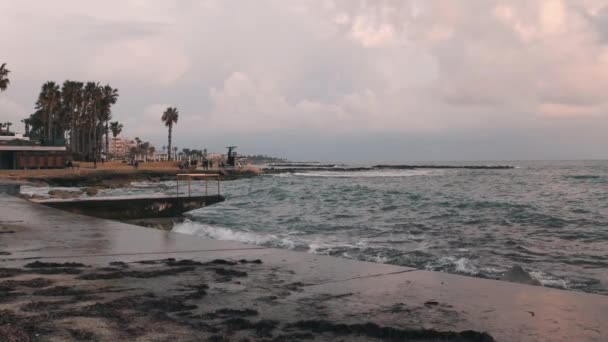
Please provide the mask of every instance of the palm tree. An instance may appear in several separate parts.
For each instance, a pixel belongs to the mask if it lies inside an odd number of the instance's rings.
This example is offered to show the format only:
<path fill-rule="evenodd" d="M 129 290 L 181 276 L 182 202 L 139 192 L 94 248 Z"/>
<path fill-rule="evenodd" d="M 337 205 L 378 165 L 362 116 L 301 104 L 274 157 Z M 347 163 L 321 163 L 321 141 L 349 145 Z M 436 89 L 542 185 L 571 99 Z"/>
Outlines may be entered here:
<path fill-rule="evenodd" d="M 161 117 L 162 121 L 168 129 L 168 149 L 169 153 L 168 156 L 168 160 L 170 161 L 172 160 L 171 155 L 172 132 L 173 125 L 177 123 L 179 114 L 177 108 L 173 107 L 168 107 Z"/>
<path fill-rule="evenodd" d="M 29 137 L 30 133 L 30 129 L 31 119 L 29 118 L 25 118 L 27 119 L 22 119 L 21 122 L 24 123 L 25 129 L 25 136 L 28 137 Z"/>
<path fill-rule="evenodd" d="M 3 63 L 0 67 L 0 92 L 5 91 L 7 88 L 10 82 L 8 78 L 8 74 L 10 73 L 10 70 L 6 69 L 6 63 Z"/>
<path fill-rule="evenodd" d="M 46 136 L 47 144 L 52 143 L 54 138 L 53 129 L 53 122 L 55 119 L 55 113 L 60 104 L 61 96 L 59 86 L 52 81 L 47 81 L 42 87 L 37 103 L 37 109 L 44 111 L 44 121 L 46 125 Z"/>
<path fill-rule="evenodd" d="M 105 85 L 102 89 L 102 107 L 100 113 L 100 122 L 105 122 L 105 129 L 104 127 L 105 135 L 105 150 L 107 155 L 109 149 L 109 135 L 110 131 L 109 126 L 109 121 L 111 118 L 111 106 L 117 102 L 118 94 L 118 90 L 113 88 L 109 85 Z"/>
<path fill-rule="evenodd" d="M 81 107 L 81 103 L 83 99 L 83 88 L 84 84 L 81 82 L 67 80 L 62 84 L 61 94 L 64 113 L 64 119 L 67 121 L 63 123 L 64 127 L 69 128 L 69 135 L 70 149 L 73 153 L 78 151 L 78 133 L 80 130 L 77 123 L 79 120 L 79 110 Z"/>
<path fill-rule="evenodd" d="M 122 124 L 117 121 L 110 123 L 110 129 L 112 133 L 114 139 L 113 140 L 114 146 L 114 150 L 116 150 L 116 140 L 117 136 L 121 133 L 123 128 L 123 124 Z"/>

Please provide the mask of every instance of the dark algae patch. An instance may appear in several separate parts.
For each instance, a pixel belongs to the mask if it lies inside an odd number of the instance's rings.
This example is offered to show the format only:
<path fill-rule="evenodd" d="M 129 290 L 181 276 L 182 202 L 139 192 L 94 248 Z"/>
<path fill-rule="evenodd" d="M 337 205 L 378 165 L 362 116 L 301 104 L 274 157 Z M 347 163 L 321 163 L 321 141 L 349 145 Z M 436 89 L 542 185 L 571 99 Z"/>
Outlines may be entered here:
<path fill-rule="evenodd" d="M 97 341 L 98 339 L 96 335 L 92 332 L 81 329 L 68 329 L 70 336 L 76 340 L 81 341 Z"/>
<path fill-rule="evenodd" d="M 222 276 L 231 277 L 245 277 L 249 274 L 247 272 L 222 268 L 214 268 L 215 273 Z"/>
<path fill-rule="evenodd" d="M 302 289 L 303 283 L 293 281 L 293 272 L 281 273 L 273 268 L 274 279 L 258 284 L 260 277 L 270 273 L 256 260 L 244 262 L 218 259 L 205 263 L 187 259 L 161 259 L 148 264 L 116 262 L 99 267 L 73 263 L 38 263 L 23 269 L 0 269 L 7 278 L 17 275 L 31 274 L 41 270 L 79 270 L 83 274 L 56 276 L 51 279 L 36 276 L 31 279 L 2 279 L 0 283 L 0 305 L 13 309 L 0 311 L 0 341 L 30 341 L 65 340 L 86 341 L 115 340 L 128 341 L 135 340 L 250 341 L 363 340 L 406 341 L 453 341 L 490 342 L 494 340 L 489 335 L 472 331 L 450 332 L 421 329 L 405 329 L 368 323 L 355 324 L 339 323 L 329 320 L 296 320 L 322 316 L 322 304 L 328 306 L 331 300 L 352 295 L 324 296 L 295 303 L 276 301 Z M 261 294 L 276 300 L 263 302 L 257 300 Z M 350 317 L 348 323 L 366 322 L 356 319 L 357 315 Z M 238 282 L 226 282 L 231 277 L 241 277 Z M 289 312 L 289 319 L 283 318 L 281 311 Z M 247 269 L 251 276 L 237 268 Z"/>
<path fill-rule="evenodd" d="M 185 272 L 191 271 L 196 268 L 189 266 L 187 267 L 178 267 L 166 269 L 162 269 L 147 271 L 125 270 L 116 271 L 105 273 L 91 273 L 82 275 L 77 278 L 79 279 L 89 280 L 110 279 L 116 279 L 128 277 L 139 278 L 152 278 L 164 276 L 176 275 Z"/>
<path fill-rule="evenodd" d="M 50 286 L 53 282 L 51 280 L 43 278 L 36 278 L 28 280 L 8 280 L 0 282 L 0 291 L 5 289 L 11 291 L 18 287 L 41 288 Z"/>
<path fill-rule="evenodd" d="M 234 331 L 243 330 L 254 330 L 257 336 L 263 337 L 267 337 L 271 336 L 272 331 L 278 326 L 278 322 L 273 320 L 261 320 L 256 322 L 252 322 L 246 319 L 242 318 L 232 318 L 224 321 L 224 325 L 230 330 Z"/>
<path fill-rule="evenodd" d="M 21 269 L 13 268 L 0 268 L 0 278 L 8 278 L 13 277 L 20 274 L 24 273 Z"/>
<path fill-rule="evenodd" d="M 60 263 L 46 262 L 34 261 L 36 262 L 29 263 L 24 266 L 26 268 L 82 268 L 87 267 L 87 266 L 81 263 L 72 262 Z"/>
<path fill-rule="evenodd" d="M 51 288 L 37 290 L 33 292 L 33 295 L 40 296 L 75 296 L 86 295 L 90 293 L 90 291 L 83 290 L 68 286 L 56 286 Z"/>
<path fill-rule="evenodd" d="M 296 322 L 288 325 L 288 327 L 297 328 L 301 330 L 317 333 L 331 333 L 340 336 L 362 336 L 379 339 L 386 341 L 447 341 L 470 342 L 493 342 L 495 341 L 489 334 L 480 332 L 472 331 L 455 332 L 420 329 L 402 329 L 380 326 L 374 323 L 354 324 L 332 323 L 334 322 L 323 320 L 306 320 Z"/>

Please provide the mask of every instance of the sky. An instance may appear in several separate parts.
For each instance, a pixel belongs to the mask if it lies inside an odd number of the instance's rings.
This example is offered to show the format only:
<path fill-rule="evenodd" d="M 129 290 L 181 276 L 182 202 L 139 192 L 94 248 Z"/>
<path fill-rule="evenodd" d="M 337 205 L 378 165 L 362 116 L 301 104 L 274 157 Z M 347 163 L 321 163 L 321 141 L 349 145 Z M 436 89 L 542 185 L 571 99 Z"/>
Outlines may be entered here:
<path fill-rule="evenodd" d="M 361 162 L 382 161 L 565 159 L 607 159 L 608 151 L 608 0 L 149 0 L 53 0 L 0 0 L 0 59 L 10 70 L 11 87 L 0 95 L 0 121 L 14 121 L 13 129 L 23 130 L 20 120 L 32 113 L 41 84 L 48 80 L 62 82 L 67 79 L 108 83 L 119 90 L 120 96 L 112 117 L 125 125 L 123 136 L 145 139 L 160 147 L 167 144 L 167 131 L 160 119 L 165 107 L 176 106 L 180 114 L 174 133 L 174 146 L 222 152 L 227 145 L 238 145 L 240 153 L 261 153 L 298 160 Z"/>

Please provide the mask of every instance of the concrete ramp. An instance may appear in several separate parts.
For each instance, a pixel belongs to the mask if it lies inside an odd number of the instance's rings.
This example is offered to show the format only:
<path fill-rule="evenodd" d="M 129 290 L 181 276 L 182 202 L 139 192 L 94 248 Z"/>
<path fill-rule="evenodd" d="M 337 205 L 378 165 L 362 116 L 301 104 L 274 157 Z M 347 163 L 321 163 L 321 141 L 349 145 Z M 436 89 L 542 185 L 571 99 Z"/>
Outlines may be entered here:
<path fill-rule="evenodd" d="M 177 217 L 186 212 L 224 201 L 224 196 L 218 195 L 213 195 L 209 196 L 200 196 L 178 197 L 180 196 L 136 197 L 132 196 L 126 197 L 101 197 L 82 199 L 52 199 L 36 200 L 35 202 L 58 209 L 70 212 L 99 218 L 119 220 L 129 220 L 149 218 L 160 218 Z"/>

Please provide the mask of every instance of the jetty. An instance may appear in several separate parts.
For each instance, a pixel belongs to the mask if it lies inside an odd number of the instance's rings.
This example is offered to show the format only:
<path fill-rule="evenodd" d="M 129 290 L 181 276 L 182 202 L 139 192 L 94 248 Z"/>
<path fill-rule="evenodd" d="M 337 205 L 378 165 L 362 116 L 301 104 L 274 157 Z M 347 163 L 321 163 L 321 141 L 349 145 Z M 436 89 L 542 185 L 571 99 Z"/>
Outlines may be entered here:
<path fill-rule="evenodd" d="M 176 174 L 176 194 L 172 196 L 165 196 L 161 195 L 153 196 L 148 195 L 144 196 L 104 197 L 60 199 L 38 199 L 32 200 L 44 205 L 78 214 L 82 214 L 99 218 L 122 220 L 132 220 L 166 218 L 178 217 L 187 212 L 224 201 L 225 197 L 221 195 L 220 182 L 222 177 L 217 174 Z M 197 195 L 192 193 L 192 181 L 203 180 L 204 190 L 202 194 Z M 209 195 L 209 180 L 216 184 L 217 193 Z M 185 185 L 188 193 L 180 194 L 180 179 Z"/>
<path fill-rule="evenodd" d="M 430 164 L 405 164 L 393 165 L 387 164 L 368 166 L 347 166 L 340 164 L 314 164 L 308 163 L 304 164 L 296 163 L 280 163 L 276 164 L 271 164 L 261 170 L 267 174 L 288 173 L 315 171 L 350 172 L 385 170 L 418 170 L 425 169 L 429 170 L 438 169 L 456 169 L 479 170 L 506 170 L 513 169 L 516 167 L 509 165 L 452 165 Z"/>
<path fill-rule="evenodd" d="M 239 340 L 246 337 L 252 340 L 331 340 L 422 341 L 606 341 L 608 337 L 608 297 L 604 296 L 372 263 L 215 240 L 134 226 L 129 224 L 70 213 L 5 194 L 0 194 L 0 334 L 20 341 L 29 339 L 43 340 Z"/>

